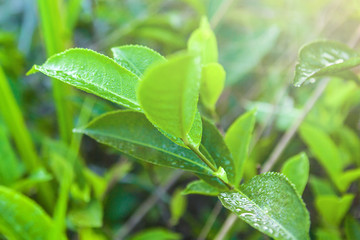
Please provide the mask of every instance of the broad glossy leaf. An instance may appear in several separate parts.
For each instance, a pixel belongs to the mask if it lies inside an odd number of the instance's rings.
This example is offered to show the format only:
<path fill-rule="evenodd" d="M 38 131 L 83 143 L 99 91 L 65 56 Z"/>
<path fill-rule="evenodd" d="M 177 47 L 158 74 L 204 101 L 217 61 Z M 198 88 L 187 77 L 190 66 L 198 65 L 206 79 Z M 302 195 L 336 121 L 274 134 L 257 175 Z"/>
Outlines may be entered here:
<path fill-rule="evenodd" d="M 53 223 L 51 219 L 39 205 L 29 198 L 15 191 L 0 185 L 0 232 L 10 239 L 25 240 L 47 240 L 49 231 L 53 227 Z M 60 239 L 65 239 L 65 236 L 60 236 Z"/>
<path fill-rule="evenodd" d="M 177 145 L 161 134 L 146 118 L 144 114 L 132 111 L 115 111 L 101 116 L 95 119 L 83 129 L 76 130 L 93 138 L 99 142 L 113 147 L 122 152 L 137 159 L 149 162 L 153 164 L 181 169 L 211 175 L 211 169 L 208 167 L 190 150 Z"/>
<path fill-rule="evenodd" d="M 305 153 L 301 153 L 295 156 L 294 156 L 286 161 L 283 166 L 281 171 L 295 186 L 301 196 L 303 192 L 307 183 L 309 175 L 309 161 Z"/>
<path fill-rule="evenodd" d="M 188 41 L 188 47 L 189 51 L 196 53 L 201 58 L 201 62 L 202 64 L 206 64 L 210 63 L 217 62 L 218 58 L 218 54 L 217 43 L 215 35 L 212 30 L 206 17 L 203 17 L 200 24 L 200 27 L 193 32 L 190 37 Z"/>
<path fill-rule="evenodd" d="M 246 160 L 248 156 L 248 150 L 250 143 L 255 123 L 255 119 L 256 111 L 252 110 L 240 116 L 229 128 L 226 133 L 225 138 L 225 142 L 229 149 L 232 155 L 234 160 L 235 170 L 234 169 L 235 175 L 235 183 L 237 186 L 240 182 L 243 174 L 243 167 Z"/>
<path fill-rule="evenodd" d="M 339 178 L 342 173 L 342 168 L 343 168 L 341 159 L 336 145 L 326 133 L 320 129 L 315 127 L 308 124 L 303 124 L 300 128 L 300 135 L 303 140 L 309 148 L 319 162 L 326 171 L 334 183 L 339 187 Z"/>
<path fill-rule="evenodd" d="M 288 181 L 284 175 L 276 173 L 266 173 L 254 177 L 247 183 L 241 186 L 240 192 L 225 192 L 220 194 L 219 197 L 223 205 L 243 220 L 258 230 L 276 239 L 283 240 L 287 239 L 298 240 L 309 239 L 309 226 L 310 228 L 309 214 L 301 198 L 292 184 Z"/>
<path fill-rule="evenodd" d="M 350 208 L 354 198 L 354 195 L 350 194 L 346 194 L 340 198 L 336 196 L 329 196 L 331 195 L 323 196 L 318 196 L 315 200 L 315 206 L 317 210 L 317 212 L 321 215 L 321 219 L 327 224 L 328 224 L 333 227 L 338 227 L 343 219 Z"/>
<path fill-rule="evenodd" d="M 200 65 L 195 56 L 186 53 L 182 53 L 172 57 L 168 61 L 149 68 L 139 85 L 137 93 L 138 99 L 148 119 L 155 125 L 166 132 L 185 141 L 189 138 L 189 133 L 194 121 L 197 110 L 197 106 L 200 82 Z"/>
<path fill-rule="evenodd" d="M 142 231 L 129 239 L 132 240 L 147 240 L 151 239 L 162 240 L 179 240 L 181 239 L 181 235 L 177 233 L 169 231 L 169 230 L 161 228 L 154 228 L 150 229 L 147 229 Z"/>
<path fill-rule="evenodd" d="M 343 71 L 350 69 L 356 66 L 360 65 L 360 54 L 359 54 L 347 46 L 339 42 L 331 41 L 317 41 L 304 46 L 299 53 L 299 62 L 296 67 L 295 73 L 295 77 L 294 82 L 295 86 L 300 86 L 305 83 L 312 82 L 318 77 L 325 76 L 331 76 L 344 73 Z"/>
<path fill-rule="evenodd" d="M 172 226 L 177 225 L 177 224 L 179 220 L 184 214 L 186 212 L 187 202 L 187 198 L 183 195 L 180 193 L 183 192 L 179 189 L 178 189 L 173 193 L 170 204 L 171 216 L 170 223 Z"/>
<path fill-rule="evenodd" d="M 141 78 L 147 68 L 154 63 L 161 62 L 165 61 L 165 58 L 158 53 L 151 49 L 147 47 L 139 45 L 124 45 L 126 46 L 115 47 L 111 49 L 114 55 L 114 59 L 118 64 L 127 69 L 136 75 Z"/>
<path fill-rule="evenodd" d="M 216 188 L 202 180 L 197 180 L 188 184 L 184 190 L 183 190 L 182 194 L 188 195 L 189 194 L 198 194 L 212 196 L 217 196 L 220 192 L 220 190 Z"/>
<path fill-rule="evenodd" d="M 34 65 L 32 69 L 27 73 L 30 74 L 37 72 L 41 72 L 50 77 L 53 77 L 78 88 L 129 108 L 136 110 L 141 110 L 136 99 L 136 89 L 139 79 L 136 75 L 118 64 L 113 60 L 103 55 L 88 49 L 71 49 L 64 52 L 51 56 L 43 65 Z"/>
<path fill-rule="evenodd" d="M 203 66 L 201 75 L 200 96 L 201 100 L 205 107 L 212 111 L 213 112 L 215 112 L 215 105 L 218 99 L 219 98 L 224 87 L 225 77 L 225 72 L 223 68 L 220 64 L 216 63 L 210 63 Z"/>

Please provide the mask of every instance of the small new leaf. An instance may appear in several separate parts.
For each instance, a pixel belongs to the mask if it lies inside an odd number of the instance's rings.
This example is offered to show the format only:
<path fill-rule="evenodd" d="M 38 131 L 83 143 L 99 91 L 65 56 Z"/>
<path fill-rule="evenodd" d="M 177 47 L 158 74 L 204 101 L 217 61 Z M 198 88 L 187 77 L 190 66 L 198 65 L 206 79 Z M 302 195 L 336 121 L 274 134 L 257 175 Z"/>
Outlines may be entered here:
<path fill-rule="evenodd" d="M 187 53 L 182 53 L 170 58 L 167 62 L 156 64 L 147 71 L 139 85 L 137 93 L 139 102 L 147 117 L 153 124 L 168 133 L 184 140 L 185 144 L 189 143 L 189 133 L 194 121 L 197 110 L 197 106 L 200 82 L 200 65 L 195 56 Z"/>

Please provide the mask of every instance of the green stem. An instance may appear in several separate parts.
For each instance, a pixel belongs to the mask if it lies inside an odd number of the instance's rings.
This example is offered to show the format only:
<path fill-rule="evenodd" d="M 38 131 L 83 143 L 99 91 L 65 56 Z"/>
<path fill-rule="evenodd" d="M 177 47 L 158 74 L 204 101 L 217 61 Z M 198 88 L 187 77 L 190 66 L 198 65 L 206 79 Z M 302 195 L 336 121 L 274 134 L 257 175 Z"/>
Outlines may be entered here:
<path fill-rule="evenodd" d="M 34 172 L 40 168 L 43 164 L 38 157 L 32 140 L 25 124 L 24 118 L 12 92 L 4 72 L 0 65 L 0 94 L 1 98 L 0 105 L 0 111 L 6 124 L 9 128 L 17 148 L 20 156 L 26 167 L 29 172 Z M 53 193 L 52 189 L 49 184 L 42 184 L 39 188 L 39 194 L 40 200 L 47 210 L 50 210 L 53 203 Z"/>
<path fill-rule="evenodd" d="M 218 171 L 217 170 L 215 166 L 202 154 L 200 150 L 191 144 L 186 144 L 200 159 L 201 160 L 211 169 L 214 173 Z M 230 190 L 234 189 L 234 186 L 226 182 L 222 179 L 218 177 L 217 177 L 222 183 L 226 185 L 229 189 Z"/>
<path fill-rule="evenodd" d="M 40 16 L 41 28 L 45 42 L 46 50 L 48 57 L 67 49 L 65 48 L 70 45 L 70 39 L 66 39 L 67 35 L 64 29 L 64 20 L 61 15 L 60 8 L 62 5 L 62 0 L 38 0 L 38 7 Z M 58 122 L 61 139 L 66 143 L 70 143 L 73 125 L 72 118 L 72 108 L 68 98 L 71 93 L 71 88 L 65 84 L 60 82 L 57 80 L 52 80 L 53 88 L 53 97 L 55 101 Z"/>

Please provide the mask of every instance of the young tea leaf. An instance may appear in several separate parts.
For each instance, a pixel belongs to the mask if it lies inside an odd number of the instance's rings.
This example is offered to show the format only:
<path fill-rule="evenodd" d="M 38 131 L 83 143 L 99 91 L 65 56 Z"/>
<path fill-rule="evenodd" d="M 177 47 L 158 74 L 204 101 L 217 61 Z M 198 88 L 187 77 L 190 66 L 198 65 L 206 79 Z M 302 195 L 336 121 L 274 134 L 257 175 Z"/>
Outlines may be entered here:
<path fill-rule="evenodd" d="M 48 232 L 53 228 L 53 223 L 51 219 L 39 205 L 29 198 L 15 191 L 0 185 L 0 233 L 3 234 L 10 239 L 25 240 L 48 240 Z M 65 239 L 65 236 L 59 236 L 59 239 Z"/>
<path fill-rule="evenodd" d="M 184 214 L 186 210 L 187 203 L 187 199 L 182 193 L 181 195 L 182 191 L 179 189 L 177 190 L 176 190 L 172 196 L 170 204 L 171 216 L 170 223 L 172 226 L 177 225 L 179 220 Z"/>
<path fill-rule="evenodd" d="M 254 128 L 256 111 L 252 110 L 244 114 L 237 119 L 229 128 L 226 133 L 225 138 L 225 142 L 229 149 L 234 159 L 235 171 L 234 169 L 235 175 L 235 185 L 238 185 L 240 183 L 243 173 L 243 166 L 247 158 L 249 145 L 251 140 L 252 134 Z"/>
<path fill-rule="evenodd" d="M 201 75 L 200 96 L 201 100 L 205 107 L 209 109 L 210 111 L 215 112 L 215 105 L 224 87 L 226 73 L 221 65 L 217 63 L 210 63 L 203 66 L 202 69 Z"/>
<path fill-rule="evenodd" d="M 140 111 L 140 107 L 136 99 L 136 88 L 139 78 L 134 74 L 111 59 L 94 51 L 87 49 L 71 49 L 64 52 L 51 56 L 42 66 L 34 65 L 32 69 L 27 73 L 30 74 L 37 72 L 41 72 L 50 77 L 52 77 L 74 86 L 85 91 L 132 109 Z"/>
<path fill-rule="evenodd" d="M 281 171 L 295 186 L 300 196 L 303 192 L 307 183 L 309 175 L 309 161 L 305 153 L 301 153 L 287 160 L 284 164 Z"/>
<path fill-rule="evenodd" d="M 182 139 L 185 143 L 189 143 L 189 133 L 194 121 L 197 110 L 197 106 L 200 82 L 200 65 L 195 56 L 186 53 L 182 53 L 171 58 L 166 62 L 154 66 L 149 68 L 139 85 L 137 93 L 138 99 L 148 119 L 156 126 L 168 133 Z"/>
<path fill-rule="evenodd" d="M 267 173 L 253 177 L 248 183 L 242 185 L 239 192 L 224 192 L 219 195 L 222 204 L 240 218 L 255 228 L 271 237 L 281 240 L 298 240 L 309 239 L 309 226 L 310 228 L 309 214 L 302 200 L 292 184 L 282 174 L 274 173 Z"/>
<path fill-rule="evenodd" d="M 113 53 L 114 59 L 118 64 L 127 69 L 136 75 L 140 78 L 142 77 L 146 69 L 151 65 L 158 62 L 164 62 L 165 58 L 158 53 L 151 49 L 147 47 L 138 45 L 124 45 L 126 46 L 115 47 L 111 49 Z"/>
<path fill-rule="evenodd" d="M 348 70 L 356 66 L 360 65 L 360 54 L 359 54 L 347 46 L 339 42 L 331 41 L 316 41 L 304 46 L 299 53 L 299 62 L 296 66 L 294 82 L 295 86 L 300 86 L 305 83 L 313 82 L 317 77 L 328 76 L 336 76 L 344 73 L 344 71 Z M 356 76 L 352 74 L 351 76 L 356 77 Z"/>
<path fill-rule="evenodd" d="M 196 53 L 201 58 L 201 62 L 202 64 L 215 63 L 218 61 L 218 54 L 217 43 L 215 35 L 212 30 L 206 17 L 203 17 L 200 24 L 200 27 L 193 32 L 190 37 L 188 41 L 188 47 L 189 51 Z"/>
<path fill-rule="evenodd" d="M 342 172 L 342 167 L 343 169 L 342 163 L 339 152 L 336 145 L 332 140 L 325 132 L 320 129 L 315 127 L 308 124 L 303 124 L 300 128 L 300 136 L 310 149 L 311 151 L 322 166 L 325 169 L 332 180 L 336 185 L 339 189 L 339 179 Z"/>
<path fill-rule="evenodd" d="M 186 195 L 191 194 L 198 194 L 212 196 L 216 196 L 220 193 L 219 189 L 216 188 L 202 180 L 197 180 L 188 184 L 184 190 L 183 189 L 182 194 Z"/>
<path fill-rule="evenodd" d="M 93 138 L 99 142 L 113 147 L 122 152 L 137 159 L 158 165 L 171 167 L 209 175 L 211 175 L 211 169 L 207 166 L 190 150 L 175 144 L 159 132 L 147 119 L 144 114 L 132 111 L 115 111 L 101 116 L 92 121 L 85 128 L 76 130 Z"/>
<path fill-rule="evenodd" d="M 321 216 L 321 219 L 327 224 L 335 228 L 339 226 L 342 220 L 345 216 L 351 206 L 352 203 L 354 198 L 354 195 L 350 194 L 346 194 L 340 198 L 336 196 L 329 196 L 331 195 L 323 196 L 318 196 L 315 200 L 315 206 L 318 212 Z"/>

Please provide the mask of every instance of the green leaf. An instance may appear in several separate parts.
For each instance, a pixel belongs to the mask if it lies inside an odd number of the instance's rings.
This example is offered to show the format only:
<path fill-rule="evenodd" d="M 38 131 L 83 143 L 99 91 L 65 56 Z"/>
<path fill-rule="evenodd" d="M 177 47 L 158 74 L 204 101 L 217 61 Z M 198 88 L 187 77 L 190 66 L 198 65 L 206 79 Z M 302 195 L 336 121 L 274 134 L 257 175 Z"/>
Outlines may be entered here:
<path fill-rule="evenodd" d="M 88 49 L 71 49 L 52 56 L 42 65 L 34 65 L 32 69 L 27 73 L 30 74 L 37 72 L 41 72 L 50 77 L 52 77 L 74 86 L 85 91 L 132 109 L 136 110 L 140 110 L 140 107 L 136 99 L 136 89 L 139 79 L 135 74 L 117 64 L 115 61 L 103 55 Z"/>
<path fill-rule="evenodd" d="M 217 43 L 215 35 L 212 30 L 206 17 L 203 17 L 200 24 L 200 27 L 193 32 L 190 37 L 188 41 L 188 48 L 190 52 L 193 52 L 200 56 L 201 60 L 201 63 L 205 65 L 205 64 L 217 62 L 218 58 L 218 54 Z"/>
<path fill-rule="evenodd" d="M 15 191 L 0 185 L 0 232 L 10 239 L 25 240 L 47 240 L 49 231 L 53 226 L 52 220 L 39 205 L 29 198 Z M 60 239 L 65 239 L 65 237 L 61 235 Z"/>
<path fill-rule="evenodd" d="M 178 189 L 173 193 L 170 204 L 171 216 L 170 222 L 172 226 L 177 225 L 177 224 L 179 220 L 184 214 L 186 210 L 187 203 L 187 199 L 182 193 L 181 195 L 182 191 L 179 189 Z"/>
<path fill-rule="evenodd" d="M 235 175 L 235 183 L 236 187 L 240 182 L 243 174 L 243 167 L 246 160 L 248 156 L 248 150 L 250 143 L 252 135 L 253 130 L 255 125 L 255 120 L 256 110 L 252 110 L 240 116 L 229 128 L 226 133 L 225 138 L 225 142 L 229 149 L 234 159 L 235 171 L 234 169 Z"/>
<path fill-rule="evenodd" d="M 318 228 L 315 233 L 316 239 L 317 240 L 342 240 L 341 236 L 341 232 L 340 234 L 339 230 L 332 228 L 334 229 L 324 228 Z"/>
<path fill-rule="evenodd" d="M 146 69 L 151 65 L 158 62 L 164 62 L 165 58 L 158 53 L 151 49 L 147 47 L 138 45 L 124 45 L 126 46 L 115 47 L 111 49 L 114 55 L 114 59 L 118 64 L 127 69 L 133 73 L 140 78 L 142 77 Z"/>
<path fill-rule="evenodd" d="M 345 229 L 346 239 L 349 240 L 360 239 L 360 224 L 356 219 L 351 216 L 347 216 L 345 219 Z"/>
<path fill-rule="evenodd" d="M 317 177 L 312 175 L 310 178 L 310 186 L 314 195 L 316 196 L 327 195 L 331 195 L 336 196 L 336 193 L 329 181 L 327 180 L 322 179 L 318 178 Z"/>
<path fill-rule="evenodd" d="M 300 128 L 300 135 L 301 137 L 319 162 L 326 171 L 332 180 L 338 188 L 340 187 L 339 180 L 340 175 L 341 177 L 343 167 L 340 155 L 336 145 L 326 133 L 320 129 L 316 127 L 312 126 L 308 124 L 303 124 Z"/>
<path fill-rule="evenodd" d="M 326 195 L 328 196 L 318 196 L 315 200 L 315 206 L 318 212 L 321 216 L 321 219 L 327 224 L 332 227 L 339 227 L 340 224 L 342 220 L 343 219 L 350 208 L 354 198 L 354 195 L 350 194 L 346 194 L 340 198 L 336 196 Z"/>
<path fill-rule="evenodd" d="M 287 160 L 284 164 L 281 171 L 295 186 L 301 196 L 303 192 L 307 183 L 309 175 L 309 161 L 305 153 L 301 153 Z"/>
<path fill-rule="evenodd" d="M 22 174 L 24 168 L 20 163 L 15 154 L 7 136 L 6 132 L 4 127 L 0 124 L 0 184 L 5 185 L 10 185 L 14 183 L 17 179 L 19 179 Z"/>
<path fill-rule="evenodd" d="M 27 178 L 21 179 L 16 182 L 12 185 L 11 186 L 14 190 L 22 192 L 24 192 L 28 191 L 32 188 L 41 183 L 47 182 L 53 179 L 52 175 L 42 168 L 41 168 L 30 174 Z"/>
<path fill-rule="evenodd" d="M 149 68 L 139 85 L 137 93 L 138 99 L 148 119 L 156 126 L 168 133 L 182 139 L 186 144 L 191 141 L 188 135 L 193 124 L 197 110 L 197 106 L 200 82 L 200 65 L 195 57 L 186 53 L 182 53 L 172 57 L 168 61 Z"/>
<path fill-rule="evenodd" d="M 329 76 L 333 76 L 343 72 L 344 71 L 354 67 L 360 65 L 360 55 L 356 52 L 347 46 L 339 42 L 331 41 L 316 41 L 302 47 L 299 53 L 299 62 L 296 66 L 294 82 L 295 86 L 300 86 L 305 83 L 313 82 L 318 77 Z"/>
<path fill-rule="evenodd" d="M 339 184 L 340 191 L 344 192 L 349 188 L 350 184 L 356 180 L 356 179 L 360 178 L 360 168 L 356 168 L 358 169 L 352 169 L 345 172 L 341 175 L 339 180 L 338 186 Z"/>
<path fill-rule="evenodd" d="M 177 145 L 161 134 L 146 118 L 144 114 L 132 111 L 115 111 L 101 116 L 92 121 L 84 129 L 77 129 L 77 131 L 85 134 L 93 138 L 99 142 L 113 147 L 122 152 L 137 159 L 158 165 L 171 167 L 211 175 L 211 169 L 207 166 L 190 150 Z"/>
<path fill-rule="evenodd" d="M 248 183 L 242 185 L 239 192 L 225 192 L 220 194 L 219 197 L 223 205 L 240 218 L 258 230 L 271 237 L 281 240 L 286 239 L 297 240 L 309 239 L 309 226 L 310 228 L 309 214 L 301 198 L 293 186 L 284 175 L 276 173 L 267 173 L 253 177 Z"/>
<path fill-rule="evenodd" d="M 212 196 L 216 196 L 220 193 L 219 189 L 216 188 L 202 180 L 197 180 L 188 184 L 184 190 L 183 190 L 182 194 L 186 195 L 191 194 L 198 194 Z"/>
<path fill-rule="evenodd" d="M 102 206 L 100 202 L 96 200 L 92 200 L 91 202 L 83 206 L 76 206 L 71 209 L 70 210 L 68 214 L 68 218 L 71 223 L 77 227 L 82 228 L 86 227 L 90 227 L 97 228 L 102 226 L 103 211 Z"/>
<path fill-rule="evenodd" d="M 205 107 L 209 109 L 210 111 L 215 112 L 215 105 L 218 99 L 219 98 L 224 87 L 226 73 L 221 65 L 217 63 L 210 63 L 203 66 L 201 75 L 200 96 L 201 100 Z"/>
<path fill-rule="evenodd" d="M 143 230 L 143 231 L 130 238 L 130 240 L 147 240 L 151 239 L 162 240 L 179 240 L 181 239 L 181 235 L 177 233 L 172 232 L 166 229 L 160 228 L 153 228 L 151 229 Z"/>

